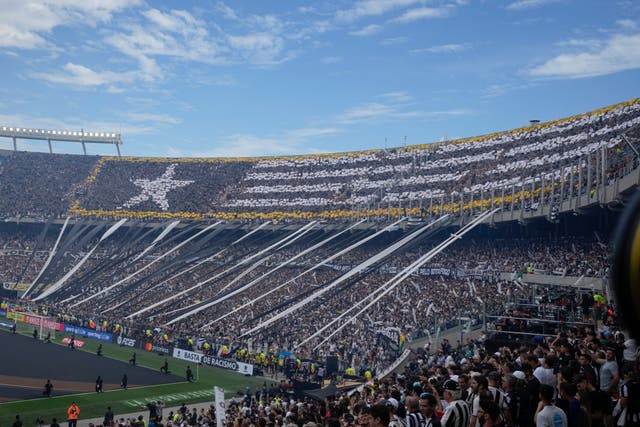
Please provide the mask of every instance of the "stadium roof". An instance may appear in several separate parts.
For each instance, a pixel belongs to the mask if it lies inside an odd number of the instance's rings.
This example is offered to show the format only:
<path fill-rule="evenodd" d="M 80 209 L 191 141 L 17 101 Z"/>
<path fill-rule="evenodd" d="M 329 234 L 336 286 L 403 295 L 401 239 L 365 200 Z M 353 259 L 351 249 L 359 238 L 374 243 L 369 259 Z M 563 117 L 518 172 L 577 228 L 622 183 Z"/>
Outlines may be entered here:
<path fill-rule="evenodd" d="M 83 130 L 78 131 L 56 130 L 51 130 L 28 128 L 2 126 L 0 129 L 0 136 L 2 137 L 26 139 L 47 140 L 79 142 L 104 143 L 111 144 L 123 144 L 120 133 L 106 132 L 86 132 Z"/>

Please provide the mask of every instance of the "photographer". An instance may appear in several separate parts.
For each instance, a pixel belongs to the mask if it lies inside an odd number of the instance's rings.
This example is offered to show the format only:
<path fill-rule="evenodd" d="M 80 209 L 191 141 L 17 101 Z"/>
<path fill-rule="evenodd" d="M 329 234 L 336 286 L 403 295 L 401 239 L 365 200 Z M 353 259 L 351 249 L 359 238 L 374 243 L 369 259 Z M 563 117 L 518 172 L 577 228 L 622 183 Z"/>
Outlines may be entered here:
<path fill-rule="evenodd" d="M 80 408 L 75 404 L 77 403 L 73 402 L 72 403 L 67 410 L 68 417 L 68 426 L 71 427 L 76 427 L 78 419 L 80 412 Z"/>

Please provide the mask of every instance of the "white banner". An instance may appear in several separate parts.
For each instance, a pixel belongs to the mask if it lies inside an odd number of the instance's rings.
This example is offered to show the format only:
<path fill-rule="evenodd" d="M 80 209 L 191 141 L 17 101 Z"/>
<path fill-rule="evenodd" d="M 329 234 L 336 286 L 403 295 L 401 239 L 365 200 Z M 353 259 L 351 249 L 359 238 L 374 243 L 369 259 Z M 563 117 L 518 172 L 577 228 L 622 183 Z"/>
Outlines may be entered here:
<path fill-rule="evenodd" d="M 186 350 L 178 348 L 174 348 L 173 353 L 173 357 L 179 359 L 187 361 L 230 370 L 246 375 L 253 375 L 253 365 L 237 361 L 233 359 L 221 358 L 220 357 L 204 355 L 200 353 Z"/>
<path fill-rule="evenodd" d="M 199 353 L 178 348 L 174 348 L 173 355 L 174 358 L 196 363 L 200 363 L 203 355 Z"/>
<path fill-rule="evenodd" d="M 216 416 L 216 421 L 217 427 L 224 427 L 226 418 L 226 407 L 224 397 L 224 389 L 214 385 L 215 406 Z"/>
<path fill-rule="evenodd" d="M 238 366 L 238 368 L 237 372 L 242 373 L 242 374 L 252 376 L 253 374 L 253 368 L 254 368 L 253 364 L 249 364 L 241 362 L 237 362 Z"/>

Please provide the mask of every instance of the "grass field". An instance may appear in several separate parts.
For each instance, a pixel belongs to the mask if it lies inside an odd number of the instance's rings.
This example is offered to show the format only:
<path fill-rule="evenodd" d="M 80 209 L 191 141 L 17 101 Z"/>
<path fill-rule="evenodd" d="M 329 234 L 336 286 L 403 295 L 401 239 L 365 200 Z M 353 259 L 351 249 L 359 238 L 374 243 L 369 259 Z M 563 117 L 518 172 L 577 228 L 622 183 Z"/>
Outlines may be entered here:
<path fill-rule="evenodd" d="M 190 383 L 186 382 L 109 391 L 100 394 L 94 393 L 86 393 L 48 398 L 26 400 L 4 403 L 0 403 L 0 427 L 11 426 L 16 414 L 20 415 L 26 427 L 36 425 L 35 420 L 39 417 L 49 424 L 52 417 L 57 417 L 59 422 L 66 419 L 66 409 L 73 400 L 81 409 L 81 419 L 100 417 L 104 414 L 106 407 L 111 406 L 115 414 L 141 411 L 145 404 L 153 400 L 163 400 L 166 407 L 179 405 L 184 402 L 190 403 L 213 402 L 213 386 L 224 387 L 226 397 L 236 396 L 238 391 L 244 391 L 248 386 L 252 390 L 266 380 L 260 377 L 247 377 L 231 371 L 201 365 L 197 370 L 197 381 Z M 103 343 L 103 353 L 104 357 L 120 360 L 126 363 L 132 353 L 132 349 L 109 343 Z M 137 349 L 137 361 L 140 365 L 157 371 L 164 360 L 164 356 Z M 194 364 L 169 357 L 169 370 L 181 377 L 189 364 L 196 375 Z M 82 338 L 87 344 L 79 350 L 95 354 L 99 341 Z M 29 335 L 34 329 L 27 325 L 20 325 L 18 332 Z M 57 331 L 55 343 L 61 345 L 61 340 L 65 335 Z"/>

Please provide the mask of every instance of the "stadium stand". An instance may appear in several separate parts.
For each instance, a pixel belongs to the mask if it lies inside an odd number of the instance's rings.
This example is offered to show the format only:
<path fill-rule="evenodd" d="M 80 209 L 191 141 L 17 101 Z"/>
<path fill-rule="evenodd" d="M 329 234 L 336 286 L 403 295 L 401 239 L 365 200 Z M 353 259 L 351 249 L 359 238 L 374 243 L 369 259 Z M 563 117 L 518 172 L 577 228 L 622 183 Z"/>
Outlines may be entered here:
<path fill-rule="evenodd" d="M 574 196 L 588 194 L 601 184 L 610 184 L 637 167 L 635 153 L 629 143 L 640 137 L 640 100 L 633 100 L 577 116 L 510 131 L 442 143 L 360 152 L 280 158 L 196 159 L 94 157 L 29 153 L 8 153 L 0 158 L 0 172 L 7 184 L 1 190 L 4 204 L 3 215 L 41 218 L 69 213 L 75 216 L 148 218 L 219 219 L 300 219 L 320 217 L 330 219 L 382 216 L 399 217 L 403 215 L 425 216 L 450 212 L 466 212 L 506 204 L 511 209 L 537 209 L 559 204 Z"/>
<path fill-rule="evenodd" d="M 0 217 L 0 284 L 26 298 L 4 298 L 0 312 L 21 311 L 54 317 L 62 323 L 164 347 L 178 348 L 252 364 L 256 371 L 284 380 L 279 387 L 250 391 L 227 411 L 228 426 L 308 424 L 364 424 L 379 407 L 402 418 L 418 399 L 428 400 L 441 417 L 460 398 L 474 421 L 490 416 L 514 425 L 532 425 L 538 402 L 537 386 L 547 381 L 557 388 L 557 404 L 577 426 L 587 418 L 609 425 L 624 408 L 598 408 L 598 392 L 621 403 L 630 401 L 638 366 L 634 340 L 625 339 L 608 287 L 612 228 L 618 217 L 619 207 L 640 182 L 637 151 L 640 128 L 640 100 L 634 100 L 581 115 L 520 129 L 444 143 L 362 152 L 278 158 L 216 159 L 123 158 L 14 153 L 0 155 Z M 352 395 L 339 392 L 335 399 L 316 401 L 291 393 L 292 382 L 321 382 L 324 375 L 340 385 L 345 377 L 376 380 Z M 430 348 L 433 337 L 464 322 L 470 328 L 485 328 L 485 337 Z M 441 242 L 473 222 L 479 213 L 493 211 L 492 218 L 436 254 Z M 325 328 L 368 303 L 364 314 Z M 202 412 L 191 425 L 205 425 L 214 414 Z M 399 360 L 408 361 L 403 371 L 385 374 Z M 583 411 L 576 411 L 572 396 L 578 393 Z"/>

